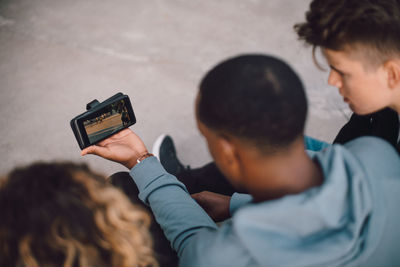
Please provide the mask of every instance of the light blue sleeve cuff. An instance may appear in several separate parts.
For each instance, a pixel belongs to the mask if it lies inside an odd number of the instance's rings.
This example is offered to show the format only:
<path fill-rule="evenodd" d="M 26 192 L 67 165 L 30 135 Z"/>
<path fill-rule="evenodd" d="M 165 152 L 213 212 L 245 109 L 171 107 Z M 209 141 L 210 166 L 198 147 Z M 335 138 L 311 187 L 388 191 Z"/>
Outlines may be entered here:
<path fill-rule="evenodd" d="M 231 216 L 241 207 L 249 203 L 253 200 L 252 196 L 248 194 L 234 193 L 231 198 L 230 203 L 229 211 Z"/>
<path fill-rule="evenodd" d="M 165 186 L 172 185 L 176 185 L 180 187 L 188 193 L 186 187 L 173 176 L 166 172 L 161 164 L 156 157 L 149 157 L 137 164 L 131 169 L 130 174 L 137 186 L 139 190 L 139 197 L 144 203 L 148 204 L 148 197 L 154 190 Z"/>

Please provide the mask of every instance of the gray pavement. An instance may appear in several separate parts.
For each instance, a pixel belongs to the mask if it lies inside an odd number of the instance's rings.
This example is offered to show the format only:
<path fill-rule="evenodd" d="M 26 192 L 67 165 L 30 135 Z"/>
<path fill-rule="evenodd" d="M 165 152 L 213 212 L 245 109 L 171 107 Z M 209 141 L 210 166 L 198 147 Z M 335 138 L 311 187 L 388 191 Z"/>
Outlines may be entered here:
<path fill-rule="evenodd" d="M 182 0 L 119 0 L 107 1 L 85 0 L 0 0 L 0 150 L 1 154 L 0 174 L 4 174 L 15 166 L 39 160 L 69 160 L 86 163 L 106 176 L 124 167 L 92 156 L 82 157 L 69 125 L 69 120 L 84 111 L 86 104 L 96 98 L 101 101 L 120 91 L 130 96 L 138 122 L 132 127 L 143 139 L 149 148 L 160 133 L 173 135 L 181 160 L 195 168 L 211 160 L 204 141 L 196 129 L 193 110 L 193 103 L 199 80 L 208 69 L 221 60 L 240 53 L 266 53 L 276 55 L 284 59 L 296 69 L 306 85 L 310 106 L 306 133 L 330 142 L 342 125 L 346 122 L 350 112 L 335 89 L 326 85 L 327 73 L 317 69 L 313 63 L 310 49 L 299 42 L 292 28 L 294 23 L 302 21 L 310 0 L 222 0 L 218 1 Z"/>

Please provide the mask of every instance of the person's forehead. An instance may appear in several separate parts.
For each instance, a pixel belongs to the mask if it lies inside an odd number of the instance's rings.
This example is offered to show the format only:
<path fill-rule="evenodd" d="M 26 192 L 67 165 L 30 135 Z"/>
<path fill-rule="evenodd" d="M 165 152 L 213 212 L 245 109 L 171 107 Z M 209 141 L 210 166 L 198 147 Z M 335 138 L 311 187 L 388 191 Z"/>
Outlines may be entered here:
<path fill-rule="evenodd" d="M 333 62 L 337 62 L 350 59 L 350 56 L 348 51 L 334 50 L 326 48 L 323 48 L 322 51 L 323 54 L 328 61 Z"/>
<path fill-rule="evenodd" d="M 324 49 L 323 52 L 328 64 L 332 67 L 343 69 L 344 67 L 348 71 L 358 69 L 362 69 L 366 70 L 371 68 L 372 64 L 368 57 L 368 55 L 355 49 L 351 49 L 341 50 L 337 51 L 329 49 Z"/>
<path fill-rule="evenodd" d="M 335 50 L 324 48 L 323 53 L 328 61 L 337 64 L 343 64 L 355 66 L 362 66 L 364 70 L 368 71 L 375 70 L 380 66 L 387 60 L 383 54 L 378 51 L 374 48 L 365 45 L 359 44 L 345 45 L 341 50 Z"/>

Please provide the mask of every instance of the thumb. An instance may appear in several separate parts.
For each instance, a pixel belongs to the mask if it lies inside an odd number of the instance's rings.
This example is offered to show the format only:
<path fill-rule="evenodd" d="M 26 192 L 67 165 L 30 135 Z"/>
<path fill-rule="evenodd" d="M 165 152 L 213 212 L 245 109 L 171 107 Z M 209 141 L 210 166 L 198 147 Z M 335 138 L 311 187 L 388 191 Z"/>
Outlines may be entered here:
<path fill-rule="evenodd" d="M 107 148 L 94 145 L 89 147 L 88 147 L 81 151 L 81 155 L 84 156 L 88 154 L 92 154 L 104 157 L 108 154 L 109 154 L 109 152 Z"/>

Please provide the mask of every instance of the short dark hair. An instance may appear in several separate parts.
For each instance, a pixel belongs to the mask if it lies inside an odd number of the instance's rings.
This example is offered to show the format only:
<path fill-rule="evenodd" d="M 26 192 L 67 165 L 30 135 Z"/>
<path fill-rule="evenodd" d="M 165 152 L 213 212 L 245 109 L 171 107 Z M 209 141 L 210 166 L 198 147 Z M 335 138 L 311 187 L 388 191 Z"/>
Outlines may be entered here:
<path fill-rule="evenodd" d="M 298 137 L 303 134 L 304 127 L 307 111 L 307 102 L 302 83 L 297 75 L 285 62 L 272 56 L 260 55 L 242 55 L 224 61 L 216 66 L 207 73 L 201 82 L 197 110 L 198 119 L 211 129 L 220 130 L 250 142 L 256 146 L 268 151 L 272 148 L 287 147 Z"/>
<path fill-rule="evenodd" d="M 368 49 L 367 59 L 371 62 L 380 64 L 391 57 L 400 55 L 400 0 L 315 0 L 311 2 L 309 11 L 306 14 L 306 22 L 297 24 L 294 27 L 300 40 L 303 40 L 314 47 L 314 52 L 316 47 L 326 48 L 337 51 L 357 46 Z"/>

